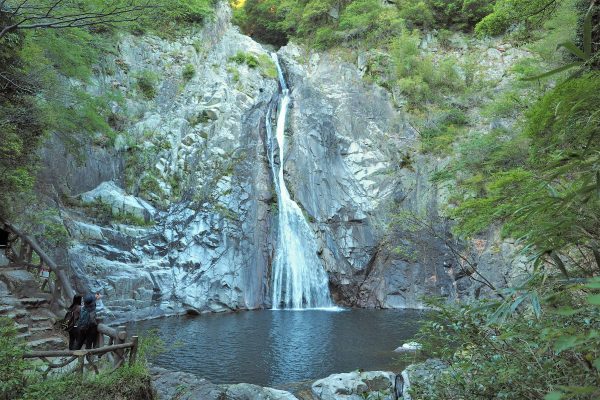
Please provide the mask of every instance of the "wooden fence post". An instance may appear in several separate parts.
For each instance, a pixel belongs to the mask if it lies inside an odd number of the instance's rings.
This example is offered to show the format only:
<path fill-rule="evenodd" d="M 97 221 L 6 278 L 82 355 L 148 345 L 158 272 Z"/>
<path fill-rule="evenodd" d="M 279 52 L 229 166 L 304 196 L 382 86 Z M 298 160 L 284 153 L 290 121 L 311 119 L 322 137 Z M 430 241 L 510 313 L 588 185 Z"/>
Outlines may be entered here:
<path fill-rule="evenodd" d="M 105 346 L 104 335 L 100 330 L 97 330 L 97 337 L 95 343 L 96 343 L 95 347 L 98 348 Z M 97 317 L 97 323 L 98 325 L 102 323 L 103 319 L 101 317 Z"/>
<path fill-rule="evenodd" d="M 27 254 L 30 250 L 29 251 L 30 247 L 28 243 L 22 239 L 21 239 L 20 243 L 20 247 L 19 254 L 18 256 L 21 261 L 26 262 L 27 262 L 26 257 L 27 259 Z"/>
<path fill-rule="evenodd" d="M 86 351 L 80 350 L 78 350 L 73 352 L 74 355 L 78 357 L 78 364 L 76 370 L 80 375 L 83 375 L 85 359 Z"/>
<path fill-rule="evenodd" d="M 124 326 L 118 326 L 117 329 L 117 336 L 114 341 L 114 344 L 122 344 L 124 343 L 127 336 L 126 327 Z M 125 360 L 124 359 L 124 351 L 122 350 L 115 350 L 115 367 L 117 367 L 121 365 Z"/>
<path fill-rule="evenodd" d="M 132 346 L 130 352 L 129 366 L 133 366 L 136 362 L 138 346 L 138 336 L 133 336 L 132 339 Z"/>

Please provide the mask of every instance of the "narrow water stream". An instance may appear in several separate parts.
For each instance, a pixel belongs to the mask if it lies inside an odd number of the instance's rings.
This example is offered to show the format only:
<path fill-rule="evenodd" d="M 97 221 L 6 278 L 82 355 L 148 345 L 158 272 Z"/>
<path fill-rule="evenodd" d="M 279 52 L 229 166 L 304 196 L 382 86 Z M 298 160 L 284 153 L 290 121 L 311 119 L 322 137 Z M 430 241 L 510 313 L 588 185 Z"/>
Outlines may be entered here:
<path fill-rule="evenodd" d="M 370 310 L 330 311 L 308 310 L 301 311 L 279 310 L 267 310 L 192 317 L 173 317 L 132 323 L 128 330 L 142 334 L 151 329 L 157 329 L 159 336 L 172 348 L 155 360 L 155 364 L 168 369 L 186 371 L 208 379 L 214 383 L 252 383 L 265 386 L 275 386 L 322 378 L 334 373 L 347 372 L 361 368 L 365 370 L 393 370 L 398 368 L 393 350 L 412 337 L 418 328 L 422 312 L 411 310 Z"/>

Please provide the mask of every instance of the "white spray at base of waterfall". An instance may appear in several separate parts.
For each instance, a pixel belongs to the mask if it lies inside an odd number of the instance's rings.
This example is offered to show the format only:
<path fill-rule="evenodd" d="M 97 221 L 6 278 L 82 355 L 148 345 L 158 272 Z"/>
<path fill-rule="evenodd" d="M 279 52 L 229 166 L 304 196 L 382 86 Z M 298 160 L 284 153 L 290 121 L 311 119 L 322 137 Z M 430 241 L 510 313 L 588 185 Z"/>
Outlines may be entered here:
<path fill-rule="evenodd" d="M 287 111 L 290 100 L 289 92 L 276 54 L 271 55 L 276 65 L 282 92 L 279 103 L 275 138 L 273 134 L 271 124 L 271 108 L 266 115 L 266 127 L 269 143 L 269 161 L 272 169 L 278 204 L 278 234 L 276 252 L 272 270 L 272 309 L 329 309 L 333 307 L 328 286 L 328 277 L 317 254 L 317 246 L 312 229 L 308 224 L 301 209 L 295 201 L 291 198 L 284 179 L 284 135 Z M 278 166 L 275 161 L 276 145 L 279 150 Z"/>

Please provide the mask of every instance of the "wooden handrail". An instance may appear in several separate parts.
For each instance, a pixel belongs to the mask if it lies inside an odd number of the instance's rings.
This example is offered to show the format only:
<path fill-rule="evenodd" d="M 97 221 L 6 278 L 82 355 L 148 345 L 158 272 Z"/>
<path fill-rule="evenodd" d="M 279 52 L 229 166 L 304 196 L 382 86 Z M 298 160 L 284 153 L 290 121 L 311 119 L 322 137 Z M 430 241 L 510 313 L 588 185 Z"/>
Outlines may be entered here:
<path fill-rule="evenodd" d="M 62 357 L 75 356 L 80 355 L 82 351 L 84 355 L 92 355 L 103 354 L 109 352 L 130 348 L 134 347 L 134 341 L 131 342 L 91 349 L 71 350 L 58 350 L 36 351 L 29 352 L 23 354 L 23 358 L 30 358 L 53 357 Z"/>
<path fill-rule="evenodd" d="M 114 339 L 118 338 L 118 333 L 116 329 L 112 328 L 107 325 L 100 323 L 97 327 L 98 333 L 104 334 Z"/>
<path fill-rule="evenodd" d="M 124 354 L 124 350 L 129 349 L 129 365 L 135 364 L 137 358 L 138 342 L 138 336 L 132 336 L 131 342 L 101 347 L 93 349 L 69 350 L 58 350 L 34 351 L 22 354 L 23 359 L 38 358 L 46 362 L 47 368 L 43 373 L 44 378 L 54 368 L 62 368 L 76 360 L 78 364 L 74 371 L 82 373 L 87 359 L 88 368 L 92 369 L 97 373 L 99 372 L 98 367 L 95 363 L 94 358 L 89 356 L 106 354 L 111 352 L 115 354 L 114 363 L 115 361 L 115 368 L 121 367 L 124 363 L 125 359 Z M 52 357 L 71 357 L 56 364 L 48 359 Z"/>
<path fill-rule="evenodd" d="M 70 301 L 73 297 L 75 293 L 64 269 L 59 267 L 43 250 L 34 238 L 31 238 L 20 231 L 20 230 L 10 223 L 3 220 L 0 220 L 4 227 L 16 235 L 34 250 L 38 255 L 43 263 L 48 266 L 49 270 L 55 273 L 63 289 L 63 294 L 66 300 Z"/>

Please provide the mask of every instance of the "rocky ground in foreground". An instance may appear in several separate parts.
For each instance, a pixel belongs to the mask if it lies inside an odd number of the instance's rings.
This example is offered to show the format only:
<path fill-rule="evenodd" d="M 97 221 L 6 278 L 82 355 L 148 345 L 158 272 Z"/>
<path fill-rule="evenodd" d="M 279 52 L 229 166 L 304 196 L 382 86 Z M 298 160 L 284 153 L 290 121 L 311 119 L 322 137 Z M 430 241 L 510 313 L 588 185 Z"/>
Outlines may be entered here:
<path fill-rule="evenodd" d="M 345 373 L 334 374 L 314 382 L 309 387 L 299 386 L 293 394 L 287 391 L 245 383 L 218 385 L 189 373 L 178 371 L 171 371 L 157 367 L 152 367 L 150 371 L 153 379 L 154 385 L 160 399 L 167 400 L 278 400 L 359 400 L 370 399 L 384 400 L 411 399 L 407 392 L 412 381 L 417 382 L 427 382 L 433 375 L 446 367 L 440 360 L 428 360 L 424 363 L 412 365 L 398 375 L 388 371 L 356 371 Z"/>

